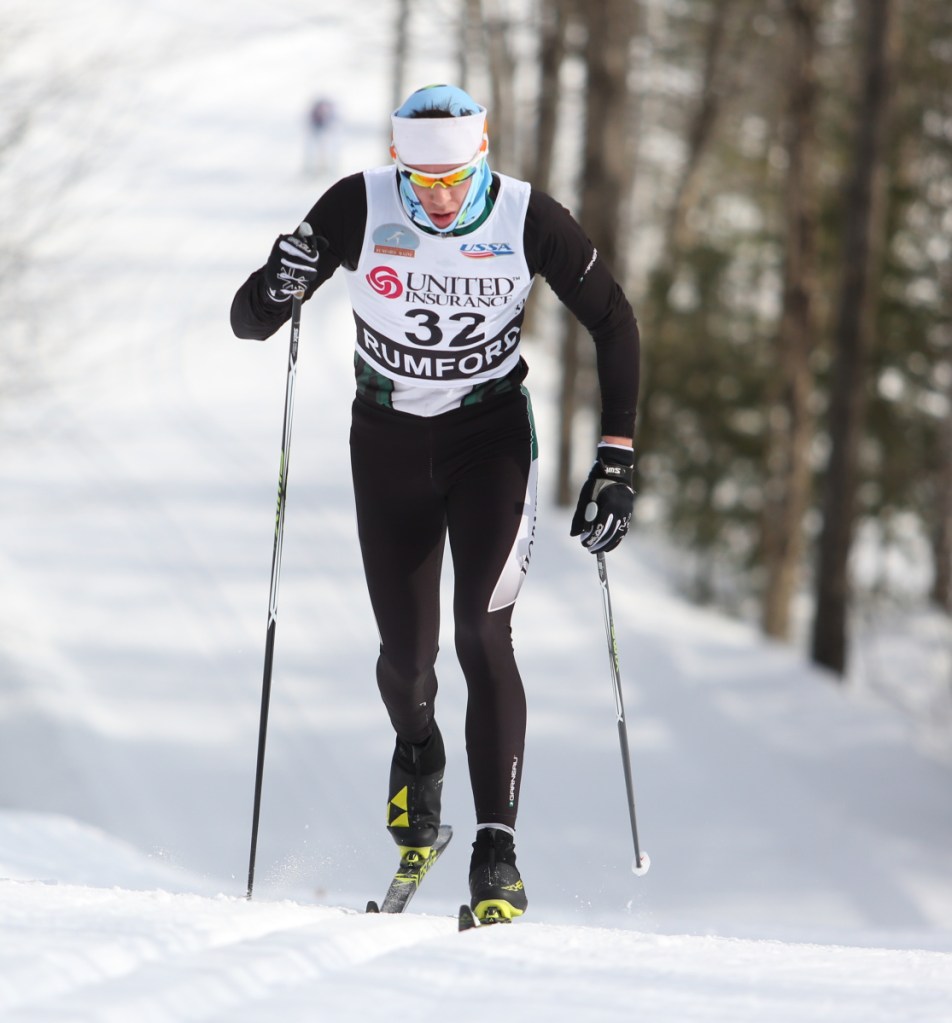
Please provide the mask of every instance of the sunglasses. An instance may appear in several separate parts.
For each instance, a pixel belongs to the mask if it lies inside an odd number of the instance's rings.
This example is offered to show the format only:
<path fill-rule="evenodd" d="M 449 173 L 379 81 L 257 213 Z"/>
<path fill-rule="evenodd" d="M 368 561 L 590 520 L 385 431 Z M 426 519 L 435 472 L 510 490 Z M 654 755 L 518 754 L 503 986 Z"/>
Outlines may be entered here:
<path fill-rule="evenodd" d="M 432 189 L 438 186 L 445 188 L 450 188 L 465 182 L 475 175 L 485 157 L 481 151 L 473 160 L 465 164 L 438 175 L 427 174 L 421 171 L 408 167 L 396 157 L 396 165 L 402 176 L 413 184 L 426 189 Z"/>

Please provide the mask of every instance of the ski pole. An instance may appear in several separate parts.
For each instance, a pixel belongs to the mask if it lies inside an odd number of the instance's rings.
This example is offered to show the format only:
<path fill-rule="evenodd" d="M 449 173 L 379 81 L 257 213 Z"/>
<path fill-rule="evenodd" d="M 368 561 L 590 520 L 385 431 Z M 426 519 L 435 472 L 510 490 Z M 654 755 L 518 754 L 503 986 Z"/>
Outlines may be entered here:
<path fill-rule="evenodd" d="M 640 849 L 637 828 L 628 736 L 625 719 L 617 644 L 615 634 L 605 556 L 603 552 L 597 552 L 598 573 L 602 591 L 606 634 L 615 700 L 622 761 L 624 771 L 632 836 L 635 854 L 631 870 L 638 876 L 644 875 L 650 867 L 650 860 L 647 853 Z"/>
<path fill-rule="evenodd" d="M 247 899 L 252 899 L 267 730 L 276 626 L 278 590 L 280 575 L 287 489 L 294 393 L 296 378 L 301 313 L 304 291 L 300 290 L 292 296 L 291 327 L 277 500 L 277 505 L 264 662 L 251 841 L 247 889 Z M 297 231 L 298 237 L 306 241 L 312 238 L 313 232 L 308 222 L 302 222 Z M 323 239 L 313 239 L 319 251 L 324 245 Z"/>

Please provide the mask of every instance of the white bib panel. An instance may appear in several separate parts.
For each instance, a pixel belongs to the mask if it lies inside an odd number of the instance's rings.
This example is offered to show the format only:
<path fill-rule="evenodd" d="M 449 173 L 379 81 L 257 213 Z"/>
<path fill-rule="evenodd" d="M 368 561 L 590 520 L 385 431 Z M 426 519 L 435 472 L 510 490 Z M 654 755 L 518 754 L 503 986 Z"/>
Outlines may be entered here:
<path fill-rule="evenodd" d="M 364 172 L 367 194 L 367 223 L 357 270 L 344 272 L 356 323 L 356 351 L 362 360 L 393 383 L 393 408 L 429 417 L 459 406 L 474 387 L 505 376 L 518 365 L 522 318 L 532 282 L 523 250 L 523 231 L 530 190 L 529 184 L 499 174 L 500 187 L 491 213 L 477 229 L 460 237 L 432 236 L 412 223 L 400 201 L 394 167 L 389 166 Z"/>

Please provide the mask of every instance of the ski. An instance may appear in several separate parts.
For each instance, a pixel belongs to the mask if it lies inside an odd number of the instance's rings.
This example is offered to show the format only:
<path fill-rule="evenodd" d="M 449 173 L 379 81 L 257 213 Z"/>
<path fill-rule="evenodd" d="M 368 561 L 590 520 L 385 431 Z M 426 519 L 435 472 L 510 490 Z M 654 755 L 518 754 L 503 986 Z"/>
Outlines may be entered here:
<path fill-rule="evenodd" d="M 458 928 L 460 932 L 479 927 L 479 922 L 468 904 L 464 904 L 460 906 L 458 917 Z"/>
<path fill-rule="evenodd" d="M 511 919 L 498 911 L 493 909 L 488 910 L 482 919 L 478 918 L 468 904 L 462 904 L 459 909 L 458 920 L 458 928 L 459 932 L 491 925 L 512 923 Z"/>
<path fill-rule="evenodd" d="M 371 913 L 400 913 L 404 911 L 418 889 L 421 882 L 433 865 L 442 854 L 452 838 L 452 827 L 448 825 L 440 825 L 435 843 L 430 848 L 430 854 L 425 857 L 420 856 L 417 850 L 411 849 L 404 854 L 383 900 L 379 905 L 374 901 L 368 902 L 366 912 Z"/>

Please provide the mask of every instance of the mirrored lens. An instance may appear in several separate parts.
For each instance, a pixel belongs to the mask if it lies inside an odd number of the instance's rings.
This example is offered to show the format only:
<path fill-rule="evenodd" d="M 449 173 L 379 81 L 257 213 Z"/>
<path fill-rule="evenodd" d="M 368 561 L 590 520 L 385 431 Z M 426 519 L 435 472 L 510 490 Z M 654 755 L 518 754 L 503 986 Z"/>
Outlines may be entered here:
<path fill-rule="evenodd" d="M 468 164 L 452 169 L 441 175 L 431 175 L 407 166 L 398 160 L 398 167 L 402 175 L 415 185 L 429 189 L 439 186 L 446 188 L 453 187 L 470 179 L 476 172 L 480 165 L 482 158 L 481 154 Z"/>

